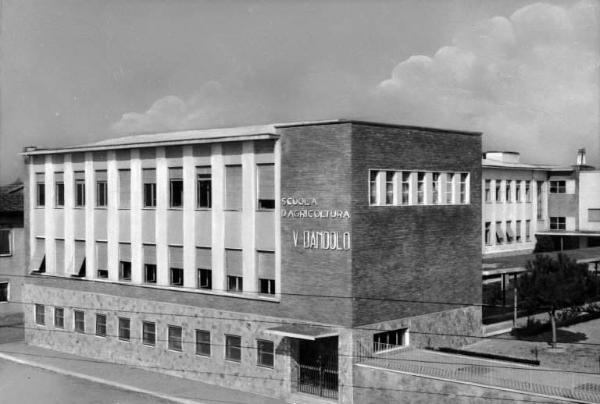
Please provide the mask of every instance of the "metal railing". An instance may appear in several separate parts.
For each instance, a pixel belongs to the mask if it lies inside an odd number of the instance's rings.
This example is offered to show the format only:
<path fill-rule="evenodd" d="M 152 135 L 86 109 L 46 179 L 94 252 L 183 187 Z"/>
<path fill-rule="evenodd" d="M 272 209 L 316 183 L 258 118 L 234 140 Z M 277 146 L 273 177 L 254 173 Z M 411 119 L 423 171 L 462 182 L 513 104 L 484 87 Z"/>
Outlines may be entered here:
<path fill-rule="evenodd" d="M 310 366 L 312 365 L 298 364 L 298 378 L 297 387 L 298 391 L 326 398 L 337 399 L 338 397 L 338 372 L 337 368 L 329 367 L 324 365 L 320 365 Z"/>

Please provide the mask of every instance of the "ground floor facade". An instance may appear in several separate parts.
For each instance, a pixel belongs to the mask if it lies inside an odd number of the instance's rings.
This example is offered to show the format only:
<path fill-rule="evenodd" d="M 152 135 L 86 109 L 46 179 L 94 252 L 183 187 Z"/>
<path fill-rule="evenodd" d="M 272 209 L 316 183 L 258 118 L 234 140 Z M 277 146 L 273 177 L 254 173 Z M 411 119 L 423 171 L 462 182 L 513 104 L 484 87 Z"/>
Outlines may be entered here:
<path fill-rule="evenodd" d="M 358 350 L 369 350 L 374 355 L 379 350 L 432 346 L 458 346 L 469 342 L 469 337 L 477 335 L 481 322 L 481 315 L 477 308 L 469 307 L 352 328 L 329 324 L 317 324 L 255 314 L 211 309 L 186 305 L 33 284 L 26 284 L 24 288 L 26 343 L 91 358 L 129 365 L 213 384 L 284 399 L 293 399 L 299 392 L 343 403 L 355 402 L 353 372 Z"/>

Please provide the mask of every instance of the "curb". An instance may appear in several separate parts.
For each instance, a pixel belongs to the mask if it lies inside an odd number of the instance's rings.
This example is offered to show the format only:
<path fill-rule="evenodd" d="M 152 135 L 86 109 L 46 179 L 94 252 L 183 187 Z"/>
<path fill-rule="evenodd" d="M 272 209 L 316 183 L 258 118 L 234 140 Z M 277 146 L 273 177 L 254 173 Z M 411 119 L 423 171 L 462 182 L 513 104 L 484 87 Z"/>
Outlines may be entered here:
<path fill-rule="evenodd" d="M 26 360 L 0 352 L 0 359 L 3 359 L 17 363 L 49 371 L 56 373 L 105 385 L 123 390 L 134 392 L 182 404 L 207 404 L 209 403 L 199 401 L 181 398 L 133 386 L 126 384 L 111 381 L 97 377 L 88 375 L 81 373 L 66 370 L 55 366 L 42 364 L 35 362 Z"/>

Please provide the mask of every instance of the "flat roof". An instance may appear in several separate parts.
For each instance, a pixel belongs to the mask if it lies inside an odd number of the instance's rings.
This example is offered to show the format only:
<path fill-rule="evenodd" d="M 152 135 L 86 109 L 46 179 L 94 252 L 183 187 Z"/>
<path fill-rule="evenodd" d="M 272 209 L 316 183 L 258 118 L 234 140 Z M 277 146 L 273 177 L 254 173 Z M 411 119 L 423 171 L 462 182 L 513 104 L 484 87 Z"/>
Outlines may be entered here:
<path fill-rule="evenodd" d="M 267 329 L 265 332 L 281 336 L 314 341 L 317 339 L 335 336 L 339 334 L 337 330 L 333 328 L 308 324 L 288 324 Z"/>
<path fill-rule="evenodd" d="M 564 171 L 572 170 L 572 167 L 567 167 L 548 165 L 538 164 L 520 163 L 514 163 L 508 162 L 492 159 L 482 159 L 482 168 L 492 168 L 515 169 L 526 169 L 530 170 L 553 171 L 559 170 Z"/>

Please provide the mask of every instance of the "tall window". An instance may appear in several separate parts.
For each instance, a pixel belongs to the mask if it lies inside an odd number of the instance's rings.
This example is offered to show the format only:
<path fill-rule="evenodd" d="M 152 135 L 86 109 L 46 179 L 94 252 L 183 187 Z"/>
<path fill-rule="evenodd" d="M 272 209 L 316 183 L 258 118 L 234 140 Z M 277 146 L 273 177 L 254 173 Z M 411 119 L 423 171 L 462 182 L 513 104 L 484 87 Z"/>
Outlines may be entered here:
<path fill-rule="evenodd" d="M 131 179 L 131 174 L 130 170 L 126 169 L 120 169 L 118 173 L 119 173 L 119 209 L 129 209 L 130 205 L 131 193 L 130 185 Z M 146 171 L 144 170 L 144 176 Z"/>
<path fill-rule="evenodd" d="M 550 229 L 553 230 L 565 230 L 566 228 L 566 218 L 564 217 L 550 217 Z"/>
<path fill-rule="evenodd" d="M 35 320 L 36 324 L 40 325 L 44 325 L 45 323 L 45 306 L 41 304 L 35 304 Z"/>
<path fill-rule="evenodd" d="M 145 322 L 145 320 L 142 324 L 142 336 L 143 344 L 146 345 L 151 346 L 155 346 L 156 342 L 156 324 L 153 322 Z"/>
<path fill-rule="evenodd" d="M 385 190 L 385 201 L 386 205 L 392 205 L 394 202 L 394 179 L 395 173 L 392 171 L 386 171 L 385 173 L 386 177 Z"/>
<path fill-rule="evenodd" d="M 371 170 L 370 172 L 369 170 L 369 186 L 370 204 L 373 205 L 377 205 L 378 203 L 378 195 L 377 178 L 378 172 L 376 171 Z"/>
<path fill-rule="evenodd" d="M 85 206 L 85 180 L 78 179 L 75 183 L 75 206 L 80 207 Z"/>
<path fill-rule="evenodd" d="M 80 333 L 85 333 L 85 315 L 83 311 L 78 310 L 74 310 L 74 331 Z"/>
<path fill-rule="evenodd" d="M 210 331 L 200 330 L 197 329 L 195 332 L 196 340 L 196 355 L 211 356 L 211 350 Z"/>
<path fill-rule="evenodd" d="M 63 207 L 64 205 L 64 183 L 62 182 L 57 182 L 55 185 L 55 203 L 56 207 Z"/>
<path fill-rule="evenodd" d="M 9 298 L 9 283 L 7 282 L 0 282 L 0 302 L 7 302 Z"/>
<path fill-rule="evenodd" d="M 425 202 L 425 173 L 423 172 L 418 172 L 417 175 L 417 200 L 418 204 L 424 204 Z"/>
<path fill-rule="evenodd" d="M 525 225 L 525 237 L 526 241 L 530 241 L 531 231 L 531 222 L 530 220 L 526 220 Z"/>
<path fill-rule="evenodd" d="M 544 197 L 542 192 L 544 183 L 542 181 L 538 181 L 537 184 L 537 220 L 542 220 L 543 216 L 543 205 Z"/>
<path fill-rule="evenodd" d="M 98 181 L 97 184 L 96 194 L 97 204 L 98 207 L 103 207 L 107 206 L 107 182 L 105 181 Z"/>
<path fill-rule="evenodd" d="M 178 208 L 183 206 L 183 189 L 182 168 L 169 168 L 170 184 L 170 207 L 174 208 Z"/>
<path fill-rule="evenodd" d="M 491 202 L 491 180 L 485 180 L 485 202 Z"/>
<path fill-rule="evenodd" d="M 506 180 L 505 185 L 505 202 L 507 203 L 512 202 L 511 185 L 512 181 L 508 180 Z"/>
<path fill-rule="evenodd" d="M 402 172 L 402 204 L 404 205 L 408 205 L 410 200 L 410 173 L 408 172 Z"/>
<path fill-rule="evenodd" d="M 439 203 L 440 193 L 440 173 L 432 173 L 432 202 L 433 204 L 437 204 Z"/>
<path fill-rule="evenodd" d="M 515 184 L 515 201 L 518 202 L 522 202 L 521 197 L 521 181 L 516 181 Z"/>
<path fill-rule="evenodd" d="M 258 199 L 257 207 L 261 210 L 270 210 L 275 208 L 275 193 L 274 164 L 259 164 L 257 167 L 257 195 Z"/>
<path fill-rule="evenodd" d="M 131 262 L 127 261 L 120 261 L 119 264 L 119 280 L 126 281 L 131 281 Z"/>
<path fill-rule="evenodd" d="M 531 202 L 531 181 L 527 180 L 529 181 L 525 181 L 525 201 L 527 202 Z"/>
<path fill-rule="evenodd" d="M 454 174 L 450 173 L 446 173 L 446 203 L 448 204 L 452 204 L 453 202 L 453 196 L 454 178 Z"/>
<path fill-rule="evenodd" d="M 57 328 L 63 329 L 64 327 L 64 309 L 59 307 L 55 307 L 54 312 L 54 327 Z"/>
<path fill-rule="evenodd" d="M 486 245 L 491 245 L 491 222 L 485 222 L 485 227 L 484 240 Z"/>
<path fill-rule="evenodd" d="M 497 179 L 496 181 L 495 179 L 495 198 L 496 202 L 500 202 L 502 201 L 501 192 L 501 180 Z"/>
<path fill-rule="evenodd" d="M 212 190 L 211 167 L 197 167 L 197 208 L 211 208 L 212 200 Z"/>
<path fill-rule="evenodd" d="M 232 361 L 241 362 L 241 337 L 233 335 L 225 335 L 225 359 Z"/>
<path fill-rule="evenodd" d="M 143 177 L 144 185 L 143 183 L 144 201 L 144 207 L 156 207 L 157 196 L 156 175 L 156 169 L 143 169 Z"/>
<path fill-rule="evenodd" d="M 243 291 L 243 269 L 242 250 L 225 249 L 225 264 L 227 276 L 227 290 L 234 292 L 239 292 Z"/>
<path fill-rule="evenodd" d="M 8 256 L 12 255 L 12 236 L 11 229 L 0 229 L 0 256 Z"/>
<path fill-rule="evenodd" d="M 96 334 L 97 336 L 106 337 L 107 335 L 107 324 L 106 326 L 107 316 L 104 314 L 96 314 Z"/>
<path fill-rule="evenodd" d="M 522 237 L 521 230 L 522 222 L 521 220 L 517 220 L 516 223 L 516 234 L 515 238 L 516 242 L 522 242 Z"/>
<path fill-rule="evenodd" d="M 257 251 L 257 263 L 259 282 L 259 289 L 260 293 L 265 294 L 275 294 L 275 255 L 273 252 Z"/>
<path fill-rule="evenodd" d="M 126 341 L 130 341 L 130 318 L 120 317 L 118 319 L 118 338 L 121 340 Z"/>
<path fill-rule="evenodd" d="M 468 179 L 468 174 L 466 173 L 461 173 L 460 176 L 460 203 L 463 204 L 468 203 L 467 185 Z"/>
<path fill-rule="evenodd" d="M 257 366 L 274 367 L 274 345 L 272 341 L 258 339 L 257 342 Z"/>
<path fill-rule="evenodd" d="M 225 168 L 225 180 L 226 184 L 225 195 L 225 206 L 227 210 L 242 210 L 242 165 L 227 165 Z"/>
<path fill-rule="evenodd" d="M 209 269 L 198 268 L 198 288 L 203 289 L 212 289 L 212 271 Z"/>
<path fill-rule="evenodd" d="M 178 326 L 168 326 L 168 349 L 176 351 L 182 351 L 182 327 Z"/>
<path fill-rule="evenodd" d="M 512 230 L 512 221 L 507 221 L 506 224 L 506 242 L 508 243 L 512 243 L 514 238 L 514 234 Z"/>
<path fill-rule="evenodd" d="M 41 207 L 46 205 L 45 204 L 45 183 L 41 182 L 38 181 L 36 185 L 36 190 L 37 190 L 36 194 L 37 198 L 36 197 L 37 206 Z"/>
<path fill-rule="evenodd" d="M 145 264 L 144 267 L 144 282 L 146 283 L 155 284 L 157 281 L 157 268 L 155 264 Z"/>
<path fill-rule="evenodd" d="M 559 194 L 567 193 L 566 192 L 566 181 L 564 180 L 558 180 L 554 181 L 550 181 L 550 193 Z"/>
<path fill-rule="evenodd" d="M 496 244 L 502 244 L 504 240 L 504 234 L 502 230 L 502 223 L 501 221 L 497 221 L 495 225 L 496 240 Z"/>

